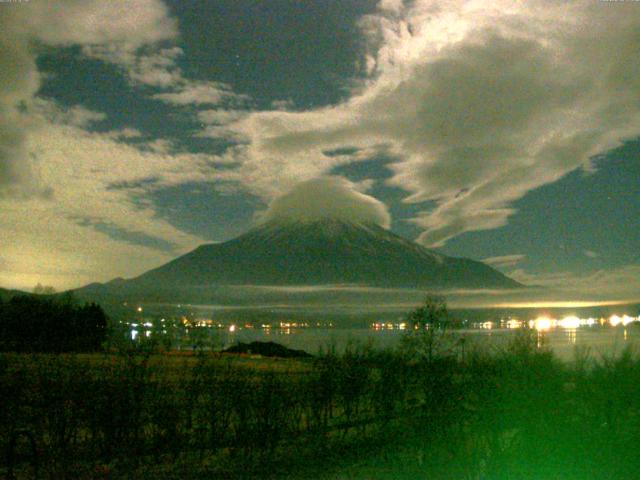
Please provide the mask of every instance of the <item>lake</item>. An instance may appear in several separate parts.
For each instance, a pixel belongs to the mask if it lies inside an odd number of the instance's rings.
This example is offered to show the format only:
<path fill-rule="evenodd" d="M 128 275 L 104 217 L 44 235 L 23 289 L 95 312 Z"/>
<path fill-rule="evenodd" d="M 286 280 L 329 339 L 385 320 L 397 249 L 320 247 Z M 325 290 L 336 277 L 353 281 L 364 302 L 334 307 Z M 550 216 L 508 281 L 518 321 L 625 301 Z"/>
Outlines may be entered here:
<path fill-rule="evenodd" d="M 405 334 L 407 309 L 384 306 L 309 306 L 305 307 L 282 305 L 258 307 L 238 307 L 214 305 L 168 305 L 150 304 L 143 307 L 136 306 L 137 323 L 130 325 L 154 325 L 163 316 L 189 320 L 194 325 L 209 325 L 208 334 L 226 347 L 237 342 L 272 341 L 294 348 L 314 353 L 332 344 L 340 352 L 350 343 L 369 344 L 377 348 L 396 347 Z M 571 360 L 576 350 L 587 350 L 595 357 L 619 353 L 626 347 L 637 348 L 640 343 L 640 304 L 618 304 L 587 307 L 454 309 L 450 311 L 451 317 L 466 328 L 453 330 L 451 334 L 457 339 L 465 338 L 465 348 L 495 349 L 505 346 L 521 327 L 531 327 L 536 333 L 540 342 L 553 350 L 557 356 L 565 360 Z"/>
<path fill-rule="evenodd" d="M 294 349 L 303 349 L 313 354 L 333 344 L 338 351 L 343 351 L 348 344 L 370 344 L 375 348 L 392 348 L 398 345 L 405 332 L 397 329 L 389 330 L 377 330 L 370 328 L 308 328 L 304 329 L 278 329 L 274 330 L 256 329 L 240 329 L 233 332 L 226 331 L 222 334 L 225 347 L 237 342 L 264 341 L 273 341 Z M 574 358 L 576 350 L 587 350 L 592 357 L 597 358 L 622 352 L 627 346 L 637 351 L 640 346 L 640 326 L 634 323 L 627 326 L 607 327 L 582 327 L 574 329 L 558 329 L 536 333 L 541 345 L 548 347 L 561 359 L 569 361 Z M 498 349 L 508 344 L 517 333 L 517 329 L 466 329 L 453 331 L 450 334 L 457 339 L 465 337 L 466 348 Z"/>

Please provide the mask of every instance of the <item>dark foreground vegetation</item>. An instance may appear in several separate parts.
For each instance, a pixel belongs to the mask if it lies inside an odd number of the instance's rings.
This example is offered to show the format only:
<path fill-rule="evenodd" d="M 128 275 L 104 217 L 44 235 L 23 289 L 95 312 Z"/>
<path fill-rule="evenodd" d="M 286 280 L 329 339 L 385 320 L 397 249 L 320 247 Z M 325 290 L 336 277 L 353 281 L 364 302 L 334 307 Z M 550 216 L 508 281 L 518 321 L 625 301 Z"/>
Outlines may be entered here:
<path fill-rule="evenodd" d="M 107 337 L 107 317 L 101 307 L 93 303 L 79 306 L 70 294 L 57 297 L 50 295 L 16 295 L 4 301 L 0 298 L 0 351 L 29 352 L 86 352 L 99 350 Z"/>
<path fill-rule="evenodd" d="M 397 351 L 381 351 L 355 346 L 340 354 L 330 350 L 311 359 L 258 359 L 226 354 L 158 355 L 132 350 L 115 354 L 68 355 L 6 354 L 0 355 L 0 452 L 0 476 L 23 478 L 198 478 L 254 478 L 607 479 L 636 479 L 640 461 L 640 360 L 627 353 L 619 357 L 589 362 L 581 356 L 572 364 L 560 363 L 547 351 L 538 348 L 531 332 L 524 331 L 506 350 L 489 352 L 468 352 L 461 343 L 443 348 L 442 338 L 427 334 L 413 335 Z"/>

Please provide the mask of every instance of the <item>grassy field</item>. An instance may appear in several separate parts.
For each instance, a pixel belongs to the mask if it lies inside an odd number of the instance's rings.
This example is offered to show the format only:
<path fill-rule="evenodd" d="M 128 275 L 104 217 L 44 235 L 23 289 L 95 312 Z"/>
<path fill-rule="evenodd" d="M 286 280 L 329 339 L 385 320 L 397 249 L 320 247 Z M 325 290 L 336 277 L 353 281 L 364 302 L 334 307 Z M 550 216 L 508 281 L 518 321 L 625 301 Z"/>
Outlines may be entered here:
<path fill-rule="evenodd" d="M 42 355 L 0 354 L 1 448 L 0 474 L 22 478 L 286 478 L 573 479 L 634 479 L 640 463 L 640 360 L 629 353 L 588 363 L 583 356 L 568 364 L 560 362 L 548 351 L 537 348 L 534 339 L 525 331 L 511 345 L 491 354 L 453 349 L 439 350 L 432 339 L 413 338 L 394 351 L 379 351 L 356 345 L 340 354 L 329 351 L 310 360 L 287 360 L 213 354 L 189 355 L 129 351 L 117 354 Z"/>

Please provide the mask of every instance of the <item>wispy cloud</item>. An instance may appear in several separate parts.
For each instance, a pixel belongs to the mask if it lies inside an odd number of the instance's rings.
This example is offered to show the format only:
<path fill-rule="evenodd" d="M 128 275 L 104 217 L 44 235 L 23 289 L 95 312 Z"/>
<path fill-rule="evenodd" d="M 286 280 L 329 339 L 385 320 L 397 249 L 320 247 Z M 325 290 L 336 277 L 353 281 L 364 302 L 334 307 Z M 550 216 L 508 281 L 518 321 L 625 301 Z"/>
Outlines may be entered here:
<path fill-rule="evenodd" d="M 76 286 L 96 280 L 106 280 L 118 276 L 133 276 L 162 263 L 204 242 L 202 238 L 185 233 L 159 217 L 153 205 L 145 200 L 153 189 L 191 182 L 209 181 L 217 175 L 212 163 L 217 157 L 206 155 L 147 148 L 145 143 L 131 144 L 112 132 L 101 133 L 88 131 L 86 121 L 102 119 L 102 115 L 80 109 L 72 112 L 62 109 L 54 103 L 37 100 L 35 108 L 23 113 L 29 118 L 30 130 L 24 149 L 38 165 L 39 173 L 53 192 L 51 199 L 10 197 L 2 200 L 1 231 L 13 232 L 3 240 L 3 252 L 10 265 L 0 276 L 0 283 L 28 288 L 40 281 L 62 288 Z"/>
<path fill-rule="evenodd" d="M 233 93 L 228 87 L 223 84 L 212 82 L 184 81 L 174 87 L 174 91 L 166 93 L 155 94 L 152 98 L 176 105 L 182 106 L 189 105 L 216 105 L 228 101 L 239 103 L 249 99 L 248 97 Z"/>
<path fill-rule="evenodd" d="M 52 279 L 38 279 L 34 271 L 56 272 L 63 285 L 95 279 L 80 272 L 100 272 L 100 279 L 134 274 L 168 259 L 167 252 L 139 242 L 122 242 L 112 234 L 69 220 L 84 215 L 120 231 L 172 242 L 180 252 L 202 241 L 162 220 L 144 197 L 151 189 L 192 182 L 218 182 L 243 188 L 270 203 L 283 194 L 327 174 L 340 165 L 367 160 L 382 152 L 393 159 L 391 185 L 405 190 L 405 202 L 436 206 L 422 209 L 412 220 L 422 231 L 419 241 L 434 247 L 463 232 L 495 228 L 505 224 L 514 212 L 514 202 L 531 191 L 589 163 L 589 159 L 640 133 L 640 73 L 635 50 L 640 40 L 640 16 L 634 2 L 514 2 L 503 0 L 486 4 L 454 0 L 446 2 L 383 0 L 378 11 L 359 22 L 366 43 L 361 56 L 369 74 L 341 104 L 305 111 L 287 111 L 291 103 L 275 103 L 271 111 L 249 112 L 250 100 L 215 80 L 187 78 L 180 67 L 185 51 L 169 43 L 178 37 L 178 25 L 161 0 L 70 0 L 63 2 L 26 2 L 3 5 L 0 23 L 0 192 L 2 211 L 0 229 L 14 232 L 3 244 L 3 257 L 10 272 L 0 279 L 9 284 L 57 283 Z M 147 96 L 189 113 L 203 125 L 199 134 L 237 143 L 220 157 L 179 151 L 167 139 L 142 139 L 142 133 L 132 128 L 95 133 L 90 126 L 105 119 L 104 114 L 81 107 L 65 109 L 36 97 L 42 81 L 33 45 L 79 46 L 85 55 L 118 66 L 131 84 Z M 581 283 L 579 277 L 533 277 L 520 269 L 514 276 L 525 283 Z M 486 259 L 495 265 L 514 266 L 521 260 L 514 255 Z M 602 279 L 634 282 L 629 271 L 602 274 Z M 366 196 L 363 187 L 354 184 L 349 188 Z M 235 166 L 217 171 L 217 163 Z"/>
<path fill-rule="evenodd" d="M 574 272 L 561 272 L 534 274 L 521 269 L 510 272 L 510 277 L 526 285 L 534 285 L 546 287 L 564 296 L 564 299 L 612 300 L 621 301 L 640 301 L 640 265 L 629 265 L 612 269 L 602 269 L 586 274 L 581 274 Z"/>
<path fill-rule="evenodd" d="M 155 87 L 162 92 L 152 94 L 152 98 L 177 106 L 198 105 L 237 105 L 250 101 L 248 96 L 234 93 L 228 86 L 223 83 L 212 81 L 195 80 L 186 78 L 178 64 L 178 60 L 184 55 L 183 49 L 175 46 L 170 48 L 141 49 L 137 46 L 124 43 L 109 43 L 96 45 L 90 44 L 83 47 L 82 51 L 85 56 L 103 61 L 118 66 L 133 85 Z"/>
<path fill-rule="evenodd" d="M 503 268 L 512 267 L 522 262 L 527 256 L 523 254 L 512 254 L 514 255 L 509 255 L 492 257 L 486 258 L 481 261 L 485 263 L 494 267 Z"/>
<path fill-rule="evenodd" d="M 174 86 L 182 81 L 182 73 L 176 62 L 179 57 L 183 55 L 183 50 L 178 47 L 164 48 L 158 47 L 152 52 L 140 53 L 136 45 L 131 45 L 124 43 L 110 43 L 106 44 L 88 44 L 83 47 L 82 53 L 87 57 L 113 64 L 120 67 L 130 82 L 135 85 L 144 85 L 165 88 Z"/>
<path fill-rule="evenodd" d="M 99 232 L 103 233 L 115 240 L 135 245 L 140 245 L 172 254 L 176 254 L 176 246 L 172 243 L 161 238 L 151 236 L 141 231 L 132 231 L 122 228 L 118 224 L 111 222 L 106 222 L 100 219 L 88 217 L 83 217 L 73 218 L 69 218 L 79 226 L 92 228 Z"/>
<path fill-rule="evenodd" d="M 249 113 L 245 111 L 227 110 L 218 108 L 216 109 L 205 110 L 197 112 L 197 118 L 203 123 L 209 125 L 227 125 L 238 120 L 239 120 Z"/>
<path fill-rule="evenodd" d="M 193 181 L 210 181 L 216 177 L 215 156 L 176 151 L 166 139 L 144 139 L 137 129 L 127 128 L 104 132 L 92 131 L 95 124 L 105 120 L 107 115 L 79 106 L 64 108 L 54 102 L 36 97 L 43 76 L 37 69 L 35 43 L 58 47 L 79 45 L 85 55 L 118 65 L 133 85 L 151 87 L 152 91 L 183 94 L 195 85 L 204 92 L 208 103 L 218 100 L 217 90 L 223 98 L 234 96 L 227 88 L 216 83 L 198 82 L 184 78 L 177 62 L 183 52 L 179 47 L 161 47 L 178 35 L 177 23 L 161 0 L 116 0 L 108 2 L 89 0 L 70 0 L 63 2 L 33 2 L 3 5 L 0 20 L 0 196 L 1 207 L 0 230 L 12 233 L 3 238 L 3 270 L 0 279 L 1 284 L 29 288 L 39 281 L 63 288 L 122 275 L 131 276 L 158 265 L 204 241 L 200 238 L 183 232 L 159 217 L 151 204 L 143 199 L 150 190 Z"/>
<path fill-rule="evenodd" d="M 236 152 L 242 165 L 237 178 L 256 194 L 268 199 L 288 191 L 293 184 L 325 174 L 346 158 L 325 156 L 322 152 L 343 147 L 371 148 L 383 144 L 397 158 L 389 184 L 406 190 L 405 202 L 431 204 L 412 219 L 423 230 L 418 241 L 435 247 L 464 232 L 491 229 L 505 225 L 515 211 L 514 202 L 535 188 L 555 181 L 571 171 L 589 165 L 590 157 L 607 151 L 640 132 L 640 108 L 634 100 L 640 93 L 640 77 L 632 46 L 639 42 L 640 20 L 636 5 L 610 2 L 498 2 L 486 3 L 454 1 L 441 3 L 419 0 L 405 4 L 382 1 L 379 13 L 362 18 L 361 25 L 369 43 L 365 53 L 371 77 L 340 105 L 303 112 L 256 112 L 212 134 L 234 132 L 247 143 Z"/>
<path fill-rule="evenodd" d="M 127 45 L 126 49 L 134 50 L 145 44 L 151 44 L 175 37 L 177 30 L 176 22 L 169 16 L 166 6 L 159 0 L 117 0 L 105 3 L 97 0 L 70 0 L 65 2 L 23 2 L 3 5 L 0 20 L 0 133 L 0 196 L 19 196 L 24 197 L 50 194 L 50 188 L 45 183 L 32 159 L 27 153 L 26 144 L 32 125 L 28 116 L 22 115 L 18 107 L 31 104 L 40 85 L 41 76 L 36 65 L 36 54 L 33 48 L 34 42 L 52 46 L 87 45 Z"/>

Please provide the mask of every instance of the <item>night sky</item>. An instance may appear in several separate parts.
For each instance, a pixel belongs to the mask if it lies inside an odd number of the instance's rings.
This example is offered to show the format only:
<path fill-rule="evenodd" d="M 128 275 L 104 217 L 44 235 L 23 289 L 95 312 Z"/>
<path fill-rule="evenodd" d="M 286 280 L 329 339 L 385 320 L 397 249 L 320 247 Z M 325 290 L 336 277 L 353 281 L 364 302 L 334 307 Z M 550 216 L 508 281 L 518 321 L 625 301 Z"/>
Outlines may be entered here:
<path fill-rule="evenodd" d="M 286 195 L 327 213 L 333 208 L 352 213 L 356 222 L 372 211 L 395 232 L 446 254 L 483 260 L 520 282 L 559 288 L 599 300 L 640 299 L 640 3 L 605 1 L 514 1 L 222 0 L 211 1 L 159 0 L 32 0 L 0 4 L 0 287 L 30 289 L 38 282 L 60 289 L 139 274 L 203 243 L 232 239 L 272 213 L 273 201 Z"/>

